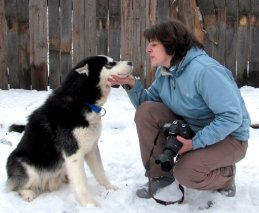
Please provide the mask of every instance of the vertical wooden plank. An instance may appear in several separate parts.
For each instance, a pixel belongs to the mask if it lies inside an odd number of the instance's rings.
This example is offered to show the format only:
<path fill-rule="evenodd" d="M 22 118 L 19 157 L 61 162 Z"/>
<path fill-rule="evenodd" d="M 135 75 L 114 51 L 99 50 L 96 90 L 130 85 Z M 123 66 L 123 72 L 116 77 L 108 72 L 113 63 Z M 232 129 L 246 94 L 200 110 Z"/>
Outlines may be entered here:
<path fill-rule="evenodd" d="M 71 54 L 72 48 L 72 0 L 67 0 L 65 1 L 60 1 L 60 20 L 61 34 L 60 55 L 60 80 L 62 83 L 64 79 L 68 72 L 71 70 L 72 66 L 72 52 Z"/>
<path fill-rule="evenodd" d="M 237 62 L 237 75 L 236 80 L 239 86 L 246 84 L 247 84 L 248 72 L 248 58 L 249 50 L 248 52 L 249 42 L 249 19 L 249 15 L 251 4 L 251 0 L 239 0 L 238 11 L 238 22 L 239 22 L 237 34 L 237 50 L 236 54 Z"/>
<path fill-rule="evenodd" d="M 156 21 L 159 22 L 165 20 L 167 20 L 169 17 L 169 0 L 164 0 L 162 1 L 157 1 L 156 16 Z"/>
<path fill-rule="evenodd" d="M 109 52 L 109 56 L 115 59 L 116 60 L 120 60 L 120 42 L 121 36 L 120 31 L 120 25 L 121 9 L 120 11 L 121 5 L 121 0 L 109 0 L 109 29 L 108 36 L 109 40 L 108 44 Z M 126 60 L 128 59 L 123 59 Z"/>
<path fill-rule="evenodd" d="M 183 23 L 184 23 L 192 32 L 194 28 L 195 30 L 194 23 L 195 19 L 194 18 L 194 12 L 192 6 L 192 1 L 194 0 L 181 0 L 183 1 L 179 1 L 178 6 L 178 11 L 179 9 L 178 15 L 178 19 Z"/>
<path fill-rule="evenodd" d="M 216 17 L 217 24 L 216 25 L 217 41 L 217 45 L 214 46 L 214 48 L 213 57 L 217 60 L 222 64 L 225 65 L 225 40 L 226 24 L 225 19 L 226 21 L 226 13 L 225 0 L 214 0 L 215 13 Z"/>
<path fill-rule="evenodd" d="M 73 0 L 73 43 L 73 51 L 72 62 L 73 66 L 79 62 L 82 58 L 84 54 L 84 42 L 83 44 L 84 38 L 84 0 Z"/>
<path fill-rule="evenodd" d="M 7 49 L 8 47 L 7 54 L 7 64 L 9 71 L 9 80 L 10 88 L 18 88 L 20 87 L 19 82 L 19 67 L 18 60 L 19 62 L 18 55 L 18 32 L 17 11 L 17 7 L 16 0 L 5 0 L 4 4 L 5 6 L 5 13 L 7 24 Z"/>
<path fill-rule="evenodd" d="M 250 22 L 250 39 L 249 58 L 249 66 L 248 81 L 248 85 L 251 86 L 255 87 L 259 87 L 259 0 L 251 0 Z"/>
<path fill-rule="evenodd" d="M 157 15 L 156 16 L 157 9 L 156 11 L 157 5 L 157 0 L 151 0 L 153 1 L 146 0 L 146 28 L 147 28 L 156 23 L 156 19 Z M 154 79 L 155 73 L 155 68 L 151 66 L 150 59 L 148 54 L 146 54 L 146 70 L 145 87 L 149 87 L 152 83 Z M 145 41 L 147 47 L 148 42 L 149 41 Z"/>
<path fill-rule="evenodd" d="M 54 89 L 60 85 L 60 26 L 59 5 L 59 0 L 51 0 L 49 1 L 48 2 L 48 11 L 49 41 L 49 88 Z"/>
<path fill-rule="evenodd" d="M 31 87 L 30 65 L 30 50 L 29 46 L 30 42 L 29 35 L 29 0 L 18 0 L 17 3 L 17 13 L 18 33 L 18 62 L 19 68 L 18 66 L 19 75 L 18 73 L 19 79 L 19 88 L 26 89 L 30 89 Z"/>
<path fill-rule="evenodd" d="M 7 55 L 6 51 L 7 49 L 7 40 L 6 33 L 7 33 L 5 17 L 4 6 L 4 0 L 0 0 L 0 26 L 2 26 L 0 32 L 0 89 L 8 90 L 8 80 L 7 63 L 6 59 Z"/>
<path fill-rule="evenodd" d="M 96 22 L 97 40 L 97 54 L 106 55 L 108 55 L 108 9 L 108 0 L 97 0 L 96 3 Z"/>
<path fill-rule="evenodd" d="M 86 56 L 96 55 L 96 48 L 97 44 L 96 37 L 97 33 L 96 32 L 96 1 L 94 0 L 87 0 L 86 2 L 85 0 L 84 18 L 85 26 L 84 37 L 84 41 L 83 43 L 85 47 L 84 56 L 83 54 L 82 58 L 88 57 Z"/>
<path fill-rule="evenodd" d="M 238 24 L 237 20 L 238 16 L 237 11 L 238 13 L 238 1 L 234 0 L 227 0 L 226 3 L 226 28 L 225 47 L 225 65 L 228 69 L 232 71 L 233 75 L 236 80 L 236 59 L 237 45 L 236 47 L 237 39 L 237 28 Z"/>
<path fill-rule="evenodd" d="M 30 63 L 31 69 L 32 89 L 41 90 L 47 90 L 48 82 L 48 78 L 47 55 L 48 46 L 47 41 L 47 0 L 29 0 L 29 14 L 30 26 L 29 24 L 30 30 Z"/>
<path fill-rule="evenodd" d="M 194 22 L 193 25 L 194 23 L 193 29 L 192 27 L 194 33 L 202 43 L 204 43 L 204 39 L 205 35 L 203 29 L 202 16 L 201 14 L 196 0 L 191 0 L 193 15 Z"/>
<path fill-rule="evenodd" d="M 204 43 L 205 49 L 208 54 L 213 57 L 213 52 L 215 48 L 216 45 L 218 45 L 217 31 L 216 24 L 217 24 L 216 20 L 214 4 L 214 0 L 197 0 L 197 3 L 199 7 L 200 11 L 202 15 L 203 21 L 203 27 L 205 35 Z"/>
<path fill-rule="evenodd" d="M 124 59 L 132 60 L 132 44 L 133 38 L 132 33 L 132 24 L 133 26 L 132 20 L 132 16 L 133 16 L 132 12 L 132 8 L 133 0 L 125 0 L 121 1 L 121 58 Z"/>
<path fill-rule="evenodd" d="M 202 43 L 204 42 L 204 36 L 205 36 L 202 28 L 201 15 L 200 11 L 197 5 L 196 0 L 184 0 L 182 1 L 178 1 L 178 4 L 176 9 L 177 11 L 177 19 L 179 20 L 187 26 L 189 30 L 193 32 Z"/>
<path fill-rule="evenodd" d="M 178 5 L 179 1 L 170 0 L 169 3 L 169 18 L 174 19 L 178 19 L 178 12 L 179 10 Z"/>
<path fill-rule="evenodd" d="M 145 77 L 146 79 L 145 70 L 145 63 L 146 57 L 145 48 L 146 44 L 145 39 L 143 35 L 143 32 L 145 28 L 145 11 L 146 1 L 144 0 L 140 0 L 138 1 L 134 1 L 133 4 L 133 32 L 133 41 L 132 46 L 133 50 L 132 55 L 132 61 L 134 65 L 134 75 L 139 76 L 143 84 L 145 84 Z"/>

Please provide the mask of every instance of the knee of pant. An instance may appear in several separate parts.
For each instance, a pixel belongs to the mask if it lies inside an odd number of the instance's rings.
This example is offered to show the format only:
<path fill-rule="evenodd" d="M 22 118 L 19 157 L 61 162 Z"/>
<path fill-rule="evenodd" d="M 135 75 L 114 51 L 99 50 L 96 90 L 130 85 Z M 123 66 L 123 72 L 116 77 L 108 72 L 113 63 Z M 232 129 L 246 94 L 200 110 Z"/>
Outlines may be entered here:
<path fill-rule="evenodd" d="M 192 183 L 193 169 L 187 165 L 184 165 L 180 163 L 176 163 L 174 167 L 173 172 L 175 178 L 180 184 L 185 186 L 189 188 L 189 187 L 192 188 Z"/>
<path fill-rule="evenodd" d="M 152 102 L 150 101 L 145 101 L 147 102 L 143 102 L 136 110 L 135 117 L 135 122 L 138 123 L 141 121 L 145 120 L 145 117 L 150 117 L 150 113 L 152 112 L 151 108 Z"/>

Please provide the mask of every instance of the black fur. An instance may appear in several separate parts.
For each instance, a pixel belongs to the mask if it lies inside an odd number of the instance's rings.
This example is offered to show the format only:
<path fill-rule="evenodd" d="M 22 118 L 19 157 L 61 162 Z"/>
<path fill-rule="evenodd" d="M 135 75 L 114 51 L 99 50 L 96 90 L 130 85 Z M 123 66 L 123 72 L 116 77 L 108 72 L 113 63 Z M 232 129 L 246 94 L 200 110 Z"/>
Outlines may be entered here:
<path fill-rule="evenodd" d="M 76 127 L 86 127 L 89 125 L 84 116 L 85 111 L 92 111 L 84 105 L 85 101 L 94 105 L 101 95 L 100 89 L 96 86 L 100 80 L 99 74 L 103 66 L 107 63 L 107 58 L 100 56 L 94 56 L 85 59 L 76 65 L 72 71 L 68 75 L 60 87 L 53 91 L 44 104 L 33 112 L 28 119 L 28 123 L 25 128 L 25 132 L 20 142 L 17 147 L 8 158 L 7 163 L 7 170 L 8 178 L 20 178 L 25 171 L 20 165 L 23 162 L 41 169 L 54 170 L 64 162 L 61 154 L 61 150 L 64 150 L 65 154 L 68 156 L 76 152 L 78 148 L 78 145 L 71 131 Z M 74 71 L 78 68 L 83 67 L 87 62 L 89 70 L 93 70 L 96 72 L 89 72 L 89 76 Z M 19 131 L 23 130 L 23 126 L 12 125 L 9 130 Z"/>
<path fill-rule="evenodd" d="M 81 205 L 96 204 L 92 197 L 86 180 L 86 176 L 84 168 L 86 162 L 97 181 L 107 189 L 117 189 L 110 182 L 106 176 L 102 163 L 97 143 L 101 133 L 101 115 L 95 109 L 93 113 L 91 105 L 96 105 L 100 108 L 105 102 L 108 96 L 110 89 L 110 84 L 108 78 L 113 75 L 127 76 L 132 70 L 132 63 L 127 61 L 114 62 L 111 58 L 104 56 L 92 56 L 83 60 L 73 68 L 59 88 L 56 89 L 46 100 L 44 104 L 37 109 L 30 115 L 26 126 L 18 125 L 11 125 L 10 131 L 24 131 L 21 141 L 7 159 L 7 170 L 8 182 L 11 190 L 17 191 L 24 200 L 31 201 L 41 193 L 47 191 L 52 191 L 60 187 L 64 183 L 70 182 L 77 199 Z"/>

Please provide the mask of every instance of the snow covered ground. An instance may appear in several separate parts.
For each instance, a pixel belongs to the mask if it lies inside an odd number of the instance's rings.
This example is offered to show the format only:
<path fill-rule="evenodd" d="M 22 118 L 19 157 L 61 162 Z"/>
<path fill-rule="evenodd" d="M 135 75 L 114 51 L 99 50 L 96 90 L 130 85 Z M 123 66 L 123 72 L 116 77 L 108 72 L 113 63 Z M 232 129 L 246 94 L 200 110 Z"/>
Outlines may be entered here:
<path fill-rule="evenodd" d="M 237 192 L 235 198 L 226 198 L 217 192 L 211 191 L 201 191 L 189 189 L 185 189 L 185 200 L 183 204 L 179 204 L 164 206 L 157 203 L 153 200 L 140 199 L 135 196 L 135 192 L 138 187 L 147 181 L 144 175 L 144 170 L 141 163 L 137 136 L 134 121 L 134 116 L 135 110 L 123 89 L 118 89 L 113 89 L 107 102 L 104 107 L 107 112 L 103 119 L 103 131 L 99 143 L 100 150 L 107 175 L 113 184 L 118 186 L 120 189 L 116 191 L 108 191 L 97 184 L 94 178 L 86 166 L 86 172 L 89 184 L 92 190 L 94 198 L 101 204 L 101 207 L 95 207 L 91 206 L 83 207 L 79 206 L 75 199 L 71 189 L 68 185 L 64 185 L 60 190 L 49 193 L 42 194 L 30 203 L 24 201 L 14 192 L 9 192 L 6 188 L 6 181 L 7 177 L 5 168 L 6 160 L 10 152 L 14 149 L 21 138 L 22 134 L 13 132 L 9 133 L 7 128 L 14 123 L 26 123 L 27 116 L 36 108 L 43 103 L 50 91 L 31 91 L 18 89 L 16 90 L 12 89 L 7 91 L 0 90 L 0 212 L 5 213 L 73 213 L 77 212 L 106 213 L 113 213 L 117 212 L 130 213 L 144 213 L 149 212 L 160 213 L 179 212 L 183 213 L 196 212 L 213 212 L 222 213 L 226 212 L 245 213 L 259 213 L 259 129 L 250 129 L 251 135 L 249 142 L 249 146 L 246 158 L 237 164 L 237 174 L 236 178 Z M 252 123 L 259 123 L 259 88 L 243 86 L 241 91 L 252 119 Z M 176 184 L 174 184 L 161 191 L 158 196 L 164 199 L 175 200 L 181 196 Z"/>

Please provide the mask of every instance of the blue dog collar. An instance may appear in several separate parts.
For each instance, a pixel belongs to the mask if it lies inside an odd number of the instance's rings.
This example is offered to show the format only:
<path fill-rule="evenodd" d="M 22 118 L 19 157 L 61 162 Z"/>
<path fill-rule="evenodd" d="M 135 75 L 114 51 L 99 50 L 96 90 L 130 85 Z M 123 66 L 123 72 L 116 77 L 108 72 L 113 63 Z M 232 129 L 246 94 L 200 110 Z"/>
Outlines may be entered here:
<path fill-rule="evenodd" d="M 93 111 L 97 113 L 99 113 L 103 110 L 102 109 L 105 109 L 103 108 L 93 104 L 85 103 L 83 104 L 88 107 Z M 105 115 L 106 111 L 104 110 L 104 114 L 101 116 Z"/>

